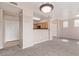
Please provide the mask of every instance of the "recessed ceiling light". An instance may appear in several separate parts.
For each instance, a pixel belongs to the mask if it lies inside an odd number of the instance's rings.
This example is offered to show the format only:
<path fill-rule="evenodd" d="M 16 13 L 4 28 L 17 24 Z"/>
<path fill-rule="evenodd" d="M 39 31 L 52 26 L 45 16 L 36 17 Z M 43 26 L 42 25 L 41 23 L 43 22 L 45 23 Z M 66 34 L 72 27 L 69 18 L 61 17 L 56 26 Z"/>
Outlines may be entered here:
<path fill-rule="evenodd" d="M 33 20 L 39 20 L 41 19 L 37 17 L 33 17 Z"/>
<path fill-rule="evenodd" d="M 49 13 L 53 10 L 54 6 L 51 4 L 47 3 L 40 6 L 40 11 L 42 11 L 44 13 Z"/>

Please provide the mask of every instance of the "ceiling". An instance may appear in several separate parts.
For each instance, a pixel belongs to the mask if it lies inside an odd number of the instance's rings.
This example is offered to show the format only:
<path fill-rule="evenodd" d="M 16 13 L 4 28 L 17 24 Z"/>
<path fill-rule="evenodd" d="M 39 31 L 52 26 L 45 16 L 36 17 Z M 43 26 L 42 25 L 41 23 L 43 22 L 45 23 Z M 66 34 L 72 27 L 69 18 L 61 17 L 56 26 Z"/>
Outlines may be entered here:
<path fill-rule="evenodd" d="M 54 9 L 53 10 L 50 14 L 43 14 L 41 11 L 40 13 L 39 6 L 42 4 L 44 3 L 35 3 L 34 6 L 34 16 L 42 18 L 51 17 L 49 18 L 53 17 L 55 19 L 67 19 L 75 17 L 76 14 L 79 14 L 79 2 L 51 2 L 53 3 L 50 3 L 54 5 Z"/>
<path fill-rule="evenodd" d="M 42 13 L 39 9 L 40 5 L 44 4 L 46 2 L 17 2 L 18 5 L 23 5 L 23 8 L 26 8 L 27 5 L 29 9 L 30 7 L 33 11 L 33 15 L 34 17 L 38 17 L 42 19 L 47 19 L 49 16 L 49 18 L 58 19 L 69 19 L 75 17 L 75 15 L 79 14 L 79 2 L 49 2 L 54 5 L 54 9 L 53 10 L 50 14 L 46 14 Z M 16 7 L 14 11 L 13 8 L 12 8 L 9 6 L 11 8 L 12 12 L 16 12 L 16 14 L 19 9 L 17 8 Z M 5 9 L 7 9 L 7 10 L 9 9 L 5 6 L 4 5 Z M 1 2 L 0 5 L 1 7 Z"/>
<path fill-rule="evenodd" d="M 47 19 L 49 16 L 49 18 L 58 19 L 68 19 L 76 17 L 74 16 L 78 14 L 79 14 L 79 2 L 49 2 L 54 5 L 54 9 L 53 10 L 50 14 L 46 14 L 42 13 L 39 9 L 40 5 L 44 4 L 45 3 L 47 2 L 20 2 L 17 4 L 22 4 L 26 7 L 27 5 L 28 7 L 33 9 L 33 15 L 34 17 L 38 17 L 42 19 Z"/>

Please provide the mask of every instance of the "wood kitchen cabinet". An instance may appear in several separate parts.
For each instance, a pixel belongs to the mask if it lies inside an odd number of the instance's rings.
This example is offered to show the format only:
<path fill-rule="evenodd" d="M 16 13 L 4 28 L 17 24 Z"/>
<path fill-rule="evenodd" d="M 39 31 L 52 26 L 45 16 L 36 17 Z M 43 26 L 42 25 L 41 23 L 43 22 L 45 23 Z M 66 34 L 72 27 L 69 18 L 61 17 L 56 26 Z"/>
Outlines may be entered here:
<path fill-rule="evenodd" d="M 39 23 L 33 24 L 33 28 L 36 29 L 48 29 L 48 22 L 43 22 Z"/>

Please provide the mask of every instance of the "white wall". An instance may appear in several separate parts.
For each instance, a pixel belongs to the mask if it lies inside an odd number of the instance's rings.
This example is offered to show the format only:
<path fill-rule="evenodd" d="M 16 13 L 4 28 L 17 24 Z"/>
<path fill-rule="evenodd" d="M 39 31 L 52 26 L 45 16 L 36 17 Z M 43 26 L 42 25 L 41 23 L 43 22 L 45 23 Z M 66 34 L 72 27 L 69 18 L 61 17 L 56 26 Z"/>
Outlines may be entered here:
<path fill-rule="evenodd" d="M 23 48 L 26 48 L 32 46 L 34 44 L 33 35 L 33 31 L 32 24 L 33 26 L 32 17 L 25 16 L 27 17 L 23 17 Z"/>
<path fill-rule="evenodd" d="M 61 23 L 61 28 L 59 27 L 61 29 L 59 33 L 60 37 L 69 38 L 74 39 L 78 39 L 79 41 L 79 27 L 75 27 L 74 24 L 74 20 L 72 19 L 67 21 L 69 22 L 69 23 L 67 28 L 63 28 L 63 20 Z"/>
<path fill-rule="evenodd" d="M 26 3 L 19 3 L 18 6 L 20 8 L 23 10 L 23 48 L 22 46 L 23 49 L 31 46 L 34 45 L 33 34 L 33 19 L 32 21 L 33 15 L 33 11 L 32 6 L 31 6 Z"/>

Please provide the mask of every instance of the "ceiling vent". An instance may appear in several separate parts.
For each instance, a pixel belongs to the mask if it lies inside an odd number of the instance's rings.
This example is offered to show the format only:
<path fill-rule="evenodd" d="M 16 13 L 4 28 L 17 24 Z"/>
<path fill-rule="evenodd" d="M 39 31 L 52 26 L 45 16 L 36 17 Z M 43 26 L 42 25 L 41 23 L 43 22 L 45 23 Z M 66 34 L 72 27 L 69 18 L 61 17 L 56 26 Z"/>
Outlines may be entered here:
<path fill-rule="evenodd" d="M 14 5 L 19 5 L 15 2 L 9 2 Z"/>

